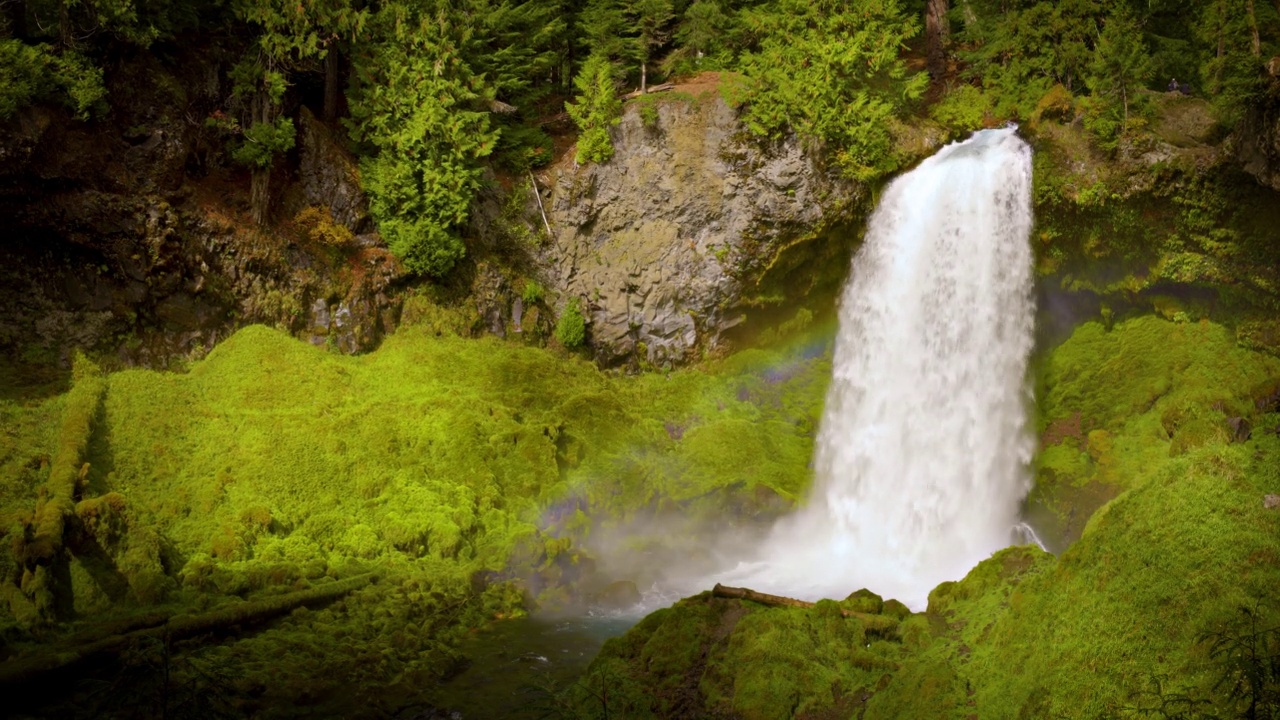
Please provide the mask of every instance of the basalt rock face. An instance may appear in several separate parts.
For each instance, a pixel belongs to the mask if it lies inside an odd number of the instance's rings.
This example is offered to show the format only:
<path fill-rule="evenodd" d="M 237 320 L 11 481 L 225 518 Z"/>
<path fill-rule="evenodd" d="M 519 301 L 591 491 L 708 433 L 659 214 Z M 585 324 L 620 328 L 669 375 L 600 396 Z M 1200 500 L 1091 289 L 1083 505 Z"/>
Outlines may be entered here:
<path fill-rule="evenodd" d="M 228 96 L 212 59 L 188 57 L 168 68 L 149 56 L 127 63 L 108 78 L 111 112 L 89 122 L 76 121 L 55 108 L 31 107 L 0 129 L 0 217 L 4 218 L 0 244 L 0 348 L 10 357 L 41 364 L 64 362 L 75 347 L 115 356 L 128 365 L 166 366 L 179 357 L 197 355 L 241 325 L 260 321 L 287 328 L 311 340 L 351 352 L 371 348 L 396 317 L 396 266 L 375 234 L 359 236 L 348 248 L 321 247 L 285 223 L 259 231 L 248 222 L 242 180 L 221 154 L 225 145 L 202 122 Z M 361 233 L 369 228 L 352 161 L 314 121 L 299 131 L 299 172 L 276 174 L 281 217 L 309 205 L 327 205 L 334 219 Z"/>
<path fill-rule="evenodd" d="M 1237 129 L 1235 141 L 1236 156 L 1242 167 L 1262 184 L 1280 192 L 1280 79 L 1273 79 L 1270 92 L 1248 111 Z"/>
<path fill-rule="evenodd" d="M 560 307 L 576 296 L 588 317 L 590 342 L 602 364 L 613 364 L 633 355 L 659 366 L 691 359 L 697 352 L 722 348 L 752 315 L 803 302 L 817 293 L 834 293 L 846 273 L 856 225 L 865 209 L 865 189 L 825 168 L 793 138 L 766 149 L 747 137 L 733 110 L 716 96 L 661 98 L 647 123 L 636 103 L 629 104 L 612 135 L 616 154 L 606 163 L 577 166 L 571 154 L 541 175 L 544 203 L 553 236 L 539 261 Z"/>

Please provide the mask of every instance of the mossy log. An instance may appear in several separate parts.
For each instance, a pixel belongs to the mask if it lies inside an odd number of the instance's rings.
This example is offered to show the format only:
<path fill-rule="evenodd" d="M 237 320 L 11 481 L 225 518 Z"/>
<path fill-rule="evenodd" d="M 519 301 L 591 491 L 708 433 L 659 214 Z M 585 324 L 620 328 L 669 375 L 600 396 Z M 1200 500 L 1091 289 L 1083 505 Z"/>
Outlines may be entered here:
<path fill-rule="evenodd" d="M 120 654 L 140 640 L 150 638 L 170 642 L 218 631 L 226 631 L 238 625 L 257 623 L 279 616 L 300 607 L 323 604 L 366 586 L 377 579 L 376 574 L 368 573 L 298 592 L 223 607 L 198 615 L 181 615 L 154 613 L 124 621 L 124 627 L 152 626 L 91 639 L 87 634 L 74 635 L 61 645 L 31 656 L 15 658 L 0 664 L 0 688 L 38 681 L 43 677 L 88 661 Z"/>
<path fill-rule="evenodd" d="M 750 589 L 725 586 L 717 583 L 712 590 L 712 596 L 721 598 L 745 600 L 772 607 L 791 607 L 805 609 L 815 607 L 816 603 L 758 592 Z M 846 618 L 855 618 L 861 620 L 866 630 L 873 632 L 882 632 L 896 626 L 898 622 L 894 617 L 855 611 L 841 608 L 841 615 Z"/>
<path fill-rule="evenodd" d="M 45 485 L 45 497 L 35 510 L 32 535 L 20 554 L 28 565 L 48 563 L 62 550 L 66 518 L 74 513 L 76 492 L 86 480 L 89 466 L 85 459 L 94 421 L 102 402 L 107 384 L 97 367 L 82 357 L 77 357 L 75 365 L 75 381 L 67 397 L 56 450 L 52 460 L 49 477 Z"/>

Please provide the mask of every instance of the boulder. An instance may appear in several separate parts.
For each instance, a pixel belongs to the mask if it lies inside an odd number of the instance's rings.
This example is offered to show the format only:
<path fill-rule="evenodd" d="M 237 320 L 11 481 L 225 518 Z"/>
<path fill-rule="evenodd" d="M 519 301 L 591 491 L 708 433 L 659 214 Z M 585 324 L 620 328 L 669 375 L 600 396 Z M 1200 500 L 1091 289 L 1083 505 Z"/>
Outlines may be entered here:
<path fill-rule="evenodd" d="M 608 609 L 620 610 L 630 608 L 640 603 L 641 595 L 634 582 L 627 580 L 619 580 L 609 584 L 594 597 L 595 604 Z"/>

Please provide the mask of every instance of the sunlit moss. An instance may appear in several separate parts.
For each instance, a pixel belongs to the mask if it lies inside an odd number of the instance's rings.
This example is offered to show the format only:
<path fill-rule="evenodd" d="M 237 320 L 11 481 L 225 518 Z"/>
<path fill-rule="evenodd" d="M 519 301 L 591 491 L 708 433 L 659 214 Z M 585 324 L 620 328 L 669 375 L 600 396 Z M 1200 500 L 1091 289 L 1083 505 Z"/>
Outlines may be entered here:
<path fill-rule="evenodd" d="M 585 361 L 492 339 L 470 340 L 422 326 L 404 329 L 367 357 L 338 356 L 263 327 L 249 327 L 227 339 L 183 375 L 134 369 L 95 379 L 103 405 L 83 458 L 88 464 L 74 521 L 106 549 L 129 594 L 102 591 L 100 569 L 73 553 L 73 593 L 78 611 L 87 615 L 161 602 L 196 607 L 286 591 L 376 568 L 386 579 L 329 609 L 306 613 L 236 646 L 227 666 L 245 674 L 242 683 L 268 685 L 261 703 L 284 699 L 316 679 L 317 667 L 333 682 L 387 688 L 414 677 L 432 681 L 459 662 L 452 648 L 466 627 L 523 612 L 531 603 L 564 604 L 589 583 L 592 566 L 578 545 L 597 524 L 664 506 L 678 513 L 710 512 L 723 496 L 758 498 L 776 513 L 802 493 L 829 361 L 809 349 L 751 353 L 695 369 L 631 377 L 607 374 Z M 2 507 L 18 523 L 33 523 L 34 487 L 46 473 L 23 469 L 57 438 L 39 434 L 40 423 L 67 414 L 60 396 L 37 406 L 3 406 L 31 432 L 12 442 Z M 19 590 L 21 567 L 6 569 L 7 587 Z M 10 628 L 23 622 L 0 609 Z"/>

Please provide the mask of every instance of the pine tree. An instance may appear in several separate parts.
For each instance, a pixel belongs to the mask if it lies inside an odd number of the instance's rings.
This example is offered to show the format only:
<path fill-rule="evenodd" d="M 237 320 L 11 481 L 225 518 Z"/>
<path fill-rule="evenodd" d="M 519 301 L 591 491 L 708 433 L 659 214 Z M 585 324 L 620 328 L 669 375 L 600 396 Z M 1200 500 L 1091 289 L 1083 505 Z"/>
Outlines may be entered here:
<path fill-rule="evenodd" d="M 606 56 L 598 53 L 590 56 L 574 80 L 575 87 L 579 90 L 575 103 L 566 104 L 566 109 L 581 131 L 578 143 L 576 158 L 578 163 L 595 162 L 605 162 L 612 157 L 613 149 L 608 130 L 620 121 L 621 102 L 617 94 L 614 77 L 614 67 Z"/>
<path fill-rule="evenodd" d="M 468 63 L 485 76 L 494 89 L 497 97 L 519 106 L 543 96 L 550 89 L 548 80 L 564 63 L 570 41 L 566 19 L 567 11 L 562 0 L 528 0 L 521 2 L 506 0 L 468 0 L 468 14 L 474 21 L 475 35 L 464 51 Z"/>
<path fill-rule="evenodd" d="M 673 7 L 671 0 L 636 0 L 632 7 L 633 27 L 637 33 L 636 44 L 636 54 L 640 64 L 641 75 L 640 90 L 642 94 L 647 92 L 647 68 L 653 52 L 659 46 L 667 41 L 669 34 L 666 28 L 674 17 Z"/>
<path fill-rule="evenodd" d="M 389 246 L 411 272 L 438 277 L 449 272 L 466 251 L 458 232 L 468 218 L 472 199 L 481 182 L 481 160 L 492 152 L 497 136 L 484 109 L 493 99 L 493 92 L 468 64 L 461 51 L 473 41 L 473 27 L 467 17 L 456 14 L 444 0 L 416 5 L 385 5 L 372 20 L 378 42 L 364 46 L 355 66 L 357 81 L 351 92 L 351 118 L 348 122 L 353 138 L 362 144 L 368 156 L 361 163 L 362 180 L 370 198 L 370 211 Z"/>
<path fill-rule="evenodd" d="M 1098 41 L 1086 80 L 1090 90 L 1095 97 L 1111 103 L 1119 102 L 1122 111 L 1119 130 L 1122 134 L 1128 130 L 1131 103 L 1137 92 L 1151 80 L 1154 68 L 1140 29 L 1132 17 L 1126 14 L 1116 14 L 1108 18 Z"/>
<path fill-rule="evenodd" d="M 685 11 L 676 32 L 676 39 L 680 46 L 694 53 L 697 58 L 711 53 L 722 44 L 722 38 L 729 24 L 729 18 L 724 12 L 718 0 L 695 0 Z"/>
<path fill-rule="evenodd" d="M 634 52 L 635 45 L 632 39 L 627 37 L 628 25 L 626 14 L 617 0 L 589 0 L 578 18 L 578 34 L 589 55 L 599 55 L 612 62 L 619 62 L 629 60 Z"/>

